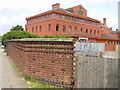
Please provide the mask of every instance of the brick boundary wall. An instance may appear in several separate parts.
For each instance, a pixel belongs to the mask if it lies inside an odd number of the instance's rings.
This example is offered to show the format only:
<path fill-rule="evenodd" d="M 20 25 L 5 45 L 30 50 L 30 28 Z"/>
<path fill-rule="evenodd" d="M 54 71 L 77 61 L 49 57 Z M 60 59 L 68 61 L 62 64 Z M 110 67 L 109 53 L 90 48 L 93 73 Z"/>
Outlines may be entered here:
<path fill-rule="evenodd" d="M 110 44 L 105 44 L 105 51 L 115 51 L 116 49 L 116 45 L 112 44 L 114 45 Z"/>
<path fill-rule="evenodd" d="M 34 39 L 32 38 L 30 39 L 21 39 L 11 40 L 7 42 L 7 46 L 6 49 L 7 53 L 15 62 L 19 68 L 23 73 L 25 75 L 32 76 L 30 77 L 35 77 L 35 78 L 45 82 L 48 83 L 52 84 L 56 86 L 65 87 L 72 87 L 74 83 L 74 64 L 73 66 L 74 60 L 74 46 L 73 39 L 71 38 L 49 38 L 51 39 L 45 38 L 38 38 Z"/>

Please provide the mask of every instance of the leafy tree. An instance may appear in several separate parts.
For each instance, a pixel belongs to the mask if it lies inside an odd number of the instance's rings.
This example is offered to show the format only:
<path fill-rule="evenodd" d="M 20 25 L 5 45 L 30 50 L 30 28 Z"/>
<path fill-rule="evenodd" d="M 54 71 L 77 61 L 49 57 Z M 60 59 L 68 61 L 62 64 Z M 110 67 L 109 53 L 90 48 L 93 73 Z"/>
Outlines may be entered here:
<path fill-rule="evenodd" d="M 2 36 L 0 34 L 0 43 L 2 40 Z"/>
<path fill-rule="evenodd" d="M 16 39 L 29 38 L 40 38 L 40 36 L 33 34 L 27 33 L 29 32 L 21 31 L 12 31 L 8 32 L 2 36 L 2 45 L 6 46 L 7 40 Z"/>
<path fill-rule="evenodd" d="M 9 30 L 13 31 L 24 31 L 23 27 L 20 25 L 16 25 L 18 26 L 12 27 L 13 28 Z"/>
<path fill-rule="evenodd" d="M 28 33 L 29 32 L 23 31 L 12 31 L 8 32 L 2 36 L 2 45 L 6 46 L 7 40 L 16 39 L 29 38 L 72 38 L 70 36 L 66 36 L 60 35 L 52 36 L 46 35 L 43 37 L 41 37 L 37 35 Z"/>

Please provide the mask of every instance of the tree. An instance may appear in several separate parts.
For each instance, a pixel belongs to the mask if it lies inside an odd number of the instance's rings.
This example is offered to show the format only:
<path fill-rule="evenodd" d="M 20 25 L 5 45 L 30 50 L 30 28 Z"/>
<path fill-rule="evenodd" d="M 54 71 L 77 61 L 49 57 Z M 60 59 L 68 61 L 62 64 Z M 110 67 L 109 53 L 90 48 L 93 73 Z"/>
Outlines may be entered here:
<path fill-rule="evenodd" d="M 2 36 L 0 34 L 0 43 L 2 40 Z"/>
<path fill-rule="evenodd" d="M 2 36 L 2 45 L 6 46 L 7 40 L 16 39 L 29 38 L 40 38 L 40 36 L 33 34 L 27 33 L 29 32 L 21 31 L 12 31 L 8 32 Z"/>
<path fill-rule="evenodd" d="M 9 30 L 13 31 L 24 31 L 23 27 L 20 25 L 16 25 L 18 26 L 12 27 L 13 28 Z"/>

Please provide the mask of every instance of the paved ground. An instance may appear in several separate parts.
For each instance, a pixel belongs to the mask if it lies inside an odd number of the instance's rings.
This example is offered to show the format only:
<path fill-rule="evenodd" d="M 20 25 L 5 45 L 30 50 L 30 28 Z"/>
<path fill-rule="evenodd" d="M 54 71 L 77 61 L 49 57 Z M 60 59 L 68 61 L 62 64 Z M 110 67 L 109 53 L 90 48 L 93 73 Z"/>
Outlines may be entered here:
<path fill-rule="evenodd" d="M 22 78 L 18 76 L 19 71 L 16 67 L 15 68 L 13 63 L 10 58 L 11 57 L 6 56 L 6 53 L 4 53 L 3 49 L 0 49 L 0 72 L 3 72 L 1 73 L 0 74 L 0 79 L 1 77 L 0 82 L 0 88 L 27 88 L 28 87 L 26 83 Z"/>
<path fill-rule="evenodd" d="M 2 87 L 2 57 L 1 48 L 0 51 L 0 90 Z"/>

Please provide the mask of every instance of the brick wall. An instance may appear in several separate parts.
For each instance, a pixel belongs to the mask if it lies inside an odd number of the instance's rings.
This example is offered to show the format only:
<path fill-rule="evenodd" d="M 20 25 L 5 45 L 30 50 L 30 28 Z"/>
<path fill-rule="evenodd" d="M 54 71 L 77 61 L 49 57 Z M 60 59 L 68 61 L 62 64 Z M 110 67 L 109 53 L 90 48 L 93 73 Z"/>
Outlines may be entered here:
<path fill-rule="evenodd" d="M 115 51 L 116 49 L 116 44 L 105 44 L 105 51 Z"/>
<path fill-rule="evenodd" d="M 47 82 L 60 86 L 65 87 L 71 87 L 73 83 L 74 79 L 73 71 L 74 56 L 74 52 L 73 39 L 46 39 L 42 38 L 40 39 L 24 39 L 14 40 L 8 41 L 7 45 L 6 50 L 8 54 L 15 62 L 23 73 L 26 75 L 34 77 L 45 82 Z"/>

